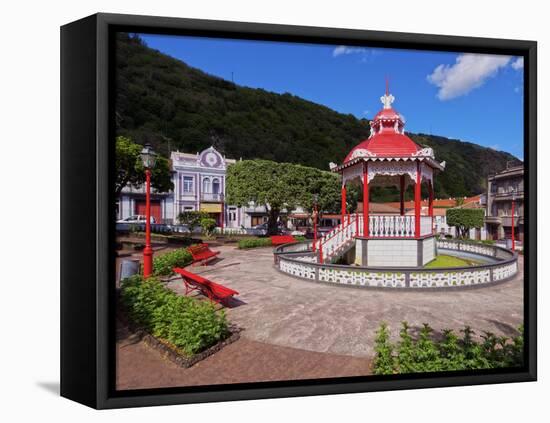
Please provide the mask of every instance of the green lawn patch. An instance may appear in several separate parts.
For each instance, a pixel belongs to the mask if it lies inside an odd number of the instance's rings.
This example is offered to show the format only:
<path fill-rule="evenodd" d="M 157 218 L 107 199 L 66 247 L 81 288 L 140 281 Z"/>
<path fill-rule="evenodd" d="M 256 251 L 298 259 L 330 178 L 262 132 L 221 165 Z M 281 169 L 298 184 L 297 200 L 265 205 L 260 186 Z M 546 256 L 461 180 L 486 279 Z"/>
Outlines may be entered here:
<path fill-rule="evenodd" d="M 424 268 L 441 268 L 458 267 L 462 267 L 471 266 L 478 263 L 478 262 L 453 256 L 445 255 L 438 255 L 435 259 L 425 265 Z"/>

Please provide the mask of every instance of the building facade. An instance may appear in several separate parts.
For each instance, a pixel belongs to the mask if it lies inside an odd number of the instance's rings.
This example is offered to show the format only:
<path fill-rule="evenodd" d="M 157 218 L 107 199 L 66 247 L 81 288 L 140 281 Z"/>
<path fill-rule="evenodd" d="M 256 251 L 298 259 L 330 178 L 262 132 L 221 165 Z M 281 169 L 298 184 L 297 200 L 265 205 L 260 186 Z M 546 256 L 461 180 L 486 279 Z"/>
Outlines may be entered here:
<path fill-rule="evenodd" d="M 523 241 L 524 237 L 524 168 L 523 164 L 515 164 L 509 163 L 507 167 L 504 171 L 488 176 L 487 211 L 485 221 L 489 239 L 498 240 L 511 239 L 512 235 L 512 220 L 514 224 L 514 235 L 516 240 Z M 514 217 L 512 219 L 512 208 Z"/>
<path fill-rule="evenodd" d="M 194 154 L 178 152 L 172 152 L 170 157 L 172 174 L 173 191 L 166 193 L 159 193 L 152 189 L 151 196 L 151 213 L 156 223 L 177 224 L 179 213 L 190 211 L 202 211 L 207 213 L 216 220 L 217 226 L 232 229 L 250 228 L 267 222 L 268 216 L 265 206 L 256 206 L 252 203 L 246 207 L 240 207 L 225 203 L 226 172 L 228 167 L 237 161 L 225 157 L 212 146 L 199 153 Z M 145 191 L 144 187 L 135 188 L 127 185 L 123 190 L 117 202 L 117 219 L 121 220 L 134 215 L 145 215 Z"/>

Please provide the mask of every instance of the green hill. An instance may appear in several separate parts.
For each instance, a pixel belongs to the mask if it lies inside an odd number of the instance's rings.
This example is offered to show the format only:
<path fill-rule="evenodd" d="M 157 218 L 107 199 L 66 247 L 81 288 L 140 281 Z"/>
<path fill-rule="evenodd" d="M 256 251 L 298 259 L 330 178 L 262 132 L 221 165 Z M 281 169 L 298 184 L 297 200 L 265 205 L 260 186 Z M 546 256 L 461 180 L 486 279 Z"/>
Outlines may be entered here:
<path fill-rule="evenodd" d="M 303 99 L 288 93 L 280 94 L 240 86 L 187 65 L 178 60 L 147 47 L 138 37 L 119 34 L 117 42 L 116 67 L 116 119 L 117 135 L 125 135 L 140 143 L 150 142 L 157 151 L 166 156 L 173 150 L 196 152 L 212 145 L 228 157 L 248 159 L 256 158 L 297 163 L 327 170 L 329 161 L 340 163 L 352 147 L 369 136 L 369 121 L 336 112 L 326 107 Z M 515 159 L 512 155 L 472 144 L 424 134 L 407 134 L 419 143 L 433 148 L 438 160 L 447 162 L 447 168 L 436 180 L 436 197 L 473 195 L 483 191 L 487 174 L 504 169 L 508 161 Z"/>

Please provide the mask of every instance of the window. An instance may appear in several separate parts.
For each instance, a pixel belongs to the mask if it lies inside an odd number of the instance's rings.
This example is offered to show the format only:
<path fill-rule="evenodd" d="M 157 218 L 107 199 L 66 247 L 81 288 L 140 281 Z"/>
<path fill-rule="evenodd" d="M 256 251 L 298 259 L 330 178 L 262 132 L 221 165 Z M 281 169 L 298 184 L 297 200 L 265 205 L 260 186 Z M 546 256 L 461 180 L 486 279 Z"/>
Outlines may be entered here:
<path fill-rule="evenodd" d="M 193 177 L 191 176 L 184 176 L 183 179 L 183 193 L 187 194 L 189 193 L 193 193 Z"/>
<path fill-rule="evenodd" d="M 204 178 L 203 181 L 203 192 L 205 193 L 209 193 L 211 192 L 211 188 L 210 179 L 208 178 Z"/>
<path fill-rule="evenodd" d="M 228 220 L 231 221 L 236 221 L 237 219 L 236 220 L 237 213 L 235 208 L 229 208 L 228 213 Z"/>
<path fill-rule="evenodd" d="M 212 193 L 217 194 L 220 192 L 220 183 L 218 178 L 214 178 L 212 182 Z"/>

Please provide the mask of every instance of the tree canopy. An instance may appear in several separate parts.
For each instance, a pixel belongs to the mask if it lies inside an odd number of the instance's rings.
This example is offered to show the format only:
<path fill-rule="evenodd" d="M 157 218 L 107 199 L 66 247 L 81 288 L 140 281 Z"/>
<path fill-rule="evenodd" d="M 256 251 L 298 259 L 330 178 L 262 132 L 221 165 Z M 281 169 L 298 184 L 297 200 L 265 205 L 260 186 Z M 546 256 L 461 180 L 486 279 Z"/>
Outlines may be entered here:
<path fill-rule="evenodd" d="M 450 208 L 446 212 L 446 219 L 448 225 L 456 227 L 461 238 L 466 238 L 468 235 L 468 231 L 472 228 L 482 228 L 484 221 L 484 209 L 478 209 Z"/>
<path fill-rule="evenodd" d="M 145 182 L 145 169 L 142 161 L 140 155 L 142 148 L 140 145 L 136 144 L 129 138 L 122 136 L 116 137 L 115 160 L 115 167 L 116 171 L 115 190 L 116 195 L 120 194 L 123 188 L 127 185 L 137 188 Z M 151 172 L 151 186 L 159 192 L 166 192 L 173 189 L 173 184 L 171 180 L 171 173 L 169 164 L 167 159 L 158 155 L 155 166 Z"/>
<path fill-rule="evenodd" d="M 265 160 L 242 160 L 228 167 L 226 181 L 226 197 L 228 204 L 234 204 L 238 206 L 247 206 L 252 202 L 256 205 L 261 205 L 266 207 L 269 213 L 268 228 L 269 233 L 275 232 L 280 212 L 284 209 L 291 210 L 298 206 L 302 207 L 307 210 L 313 210 L 314 194 L 318 194 L 318 207 L 321 212 L 336 212 L 340 207 L 340 181 L 339 176 L 330 172 L 291 163 L 281 163 Z"/>

